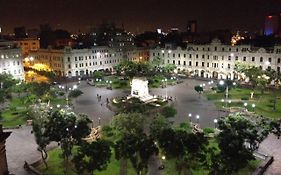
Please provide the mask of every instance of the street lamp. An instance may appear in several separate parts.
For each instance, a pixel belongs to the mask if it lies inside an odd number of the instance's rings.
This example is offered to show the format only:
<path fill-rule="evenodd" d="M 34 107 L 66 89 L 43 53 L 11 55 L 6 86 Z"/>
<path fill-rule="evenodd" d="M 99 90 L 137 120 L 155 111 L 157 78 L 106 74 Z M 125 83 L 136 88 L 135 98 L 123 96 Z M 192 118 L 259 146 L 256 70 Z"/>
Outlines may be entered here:
<path fill-rule="evenodd" d="M 100 124 L 101 118 L 99 116 L 98 120 L 99 126 Z"/>
<path fill-rule="evenodd" d="M 190 113 L 188 115 L 190 123 L 191 121 L 192 114 Z"/>
<path fill-rule="evenodd" d="M 246 106 L 248 105 L 245 101 L 244 106 L 244 107 L 248 107 Z"/>
<path fill-rule="evenodd" d="M 166 92 L 164 93 L 166 93 L 165 97 L 167 98 L 167 79 L 166 77 L 163 81 L 162 79 L 162 82 L 165 82 L 165 86 L 166 90 L 165 89 Z"/>
<path fill-rule="evenodd" d="M 196 115 L 197 122 L 199 125 L 199 120 L 200 116 L 198 115 Z"/>
<path fill-rule="evenodd" d="M 228 89 L 228 85 L 226 82 L 226 86 L 225 97 L 225 107 L 227 107 L 228 95 L 229 87 Z M 219 83 L 219 85 L 223 86 L 225 83 L 223 80 L 220 80 Z M 230 103 L 231 103 L 231 102 L 230 101 Z"/>
<path fill-rule="evenodd" d="M 255 104 L 252 104 L 253 112 L 256 106 Z"/>
<path fill-rule="evenodd" d="M 216 127 L 218 120 L 216 119 L 214 119 L 214 124 L 216 129 L 217 125 Z"/>

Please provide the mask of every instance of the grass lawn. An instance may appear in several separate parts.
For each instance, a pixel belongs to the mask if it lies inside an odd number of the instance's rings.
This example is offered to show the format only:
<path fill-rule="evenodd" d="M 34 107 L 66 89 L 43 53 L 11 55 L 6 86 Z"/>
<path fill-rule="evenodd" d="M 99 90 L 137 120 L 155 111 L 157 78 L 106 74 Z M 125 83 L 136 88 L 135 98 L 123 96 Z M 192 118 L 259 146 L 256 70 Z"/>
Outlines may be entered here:
<path fill-rule="evenodd" d="M 57 148 L 49 152 L 49 156 L 48 163 L 49 168 L 45 170 L 45 166 L 43 164 L 38 167 L 38 169 L 44 173 L 46 175 L 53 175 L 64 174 L 62 163 L 63 165 L 63 160 L 60 156 L 60 155 L 62 152 L 60 148 Z M 115 159 L 115 156 L 113 152 L 111 158 L 111 159 L 106 169 L 102 171 L 96 171 L 95 170 L 94 175 L 119 175 L 119 170 L 120 164 L 119 166 L 119 161 Z M 128 160 L 128 175 L 136 175 L 136 173 L 134 169 L 132 167 L 131 162 L 130 164 Z M 77 173 L 71 170 L 71 169 L 75 168 L 73 166 L 71 163 L 69 172 L 66 174 L 71 175 L 78 175 Z"/>
<path fill-rule="evenodd" d="M 13 98 L 10 102 L 9 108 L 8 108 L 3 111 L 2 112 L 2 120 L 1 125 L 2 123 L 4 127 L 14 127 L 26 123 L 27 117 L 27 109 L 24 104 L 23 106 L 23 101 L 19 98 Z"/>
<path fill-rule="evenodd" d="M 0 121 L 1 124 L 5 127 L 16 127 L 16 126 L 25 124 L 27 119 L 28 119 L 28 115 L 27 114 L 30 103 L 24 104 L 25 98 L 26 97 L 22 97 L 18 98 L 15 97 L 10 100 L 9 107 L 2 111 L 2 118 Z M 57 104 L 64 105 L 66 104 L 66 100 L 63 98 L 54 98 L 49 102 L 53 105 L 56 106 Z"/>
<path fill-rule="evenodd" d="M 260 91 L 254 90 L 254 98 L 250 99 L 251 94 L 252 90 L 251 89 L 239 88 L 234 88 L 236 89 L 231 89 L 229 92 L 229 100 L 232 100 L 232 103 L 226 105 L 233 107 L 244 107 L 244 103 L 246 102 L 248 104 L 247 109 L 250 111 L 254 111 L 256 114 L 275 119 L 280 119 L 281 117 L 281 95 L 280 91 L 278 92 L 271 91 L 267 91 L 263 93 L 262 95 Z M 225 103 L 220 100 L 224 98 L 225 93 L 217 93 L 214 91 L 209 91 L 205 93 L 205 95 L 208 99 L 209 100 L 213 101 L 217 107 L 221 108 L 221 107 L 225 106 Z M 276 99 L 276 110 L 273 110 L 273 103 L 269 101 L 273 100 L 271 99 Z M 252 103 L 256 105 L 254 109 L 251 105 L 252 105 Z"/>

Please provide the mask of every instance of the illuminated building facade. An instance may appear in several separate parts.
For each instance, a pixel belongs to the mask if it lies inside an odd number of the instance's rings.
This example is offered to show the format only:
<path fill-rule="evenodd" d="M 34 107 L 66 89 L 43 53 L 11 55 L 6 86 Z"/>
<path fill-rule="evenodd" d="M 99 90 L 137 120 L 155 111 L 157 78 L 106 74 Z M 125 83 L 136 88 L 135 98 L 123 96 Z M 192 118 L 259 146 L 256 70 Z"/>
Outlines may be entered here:
<path fill-rule="evenodd" d="M 65 75 L 64 74 L 64 52 L 63 50 L 47 49 L 40 49 L 36 51 L 31 51 L 28 57 L 26 58 L 25 59 L 25 65 L 26 67 L 30 67 L 36 70 L 53 71 L 56 75 L 61 76 Z"/>
<path fill-rule="evenodd" d="M 254 48 L 249 45 L 238 45 L 234 46 L 222 44 L 218 39 L 214 39 L 210 44 L 202 45 L 189 44 L 185 49 L 179 47 L 173 48 L 168 45 L 164 48 L 158 47 L 150 50 L 150 56 L 151 60 L 156 57 L 162 58 L 165 64 L 172 64 L 176 65 L 178 71 L 183 71 L 188 73 L 192 76 L 197 76 L 206 78 L 223 79 L 240 79 L 239 75 L 234 71 L 235 63 L 240 62 L 250 64 L 265 69 L 270 68 L 280 72 L 281 62 L 281 46 L 276 46 L 269 51 L 263 48 Z"/>
<path fill-rule="evenodd" d="M 71 77 L 77 77 L 90 76 L 93 72 L 101 70 L 106 71 L 112 71 L 114 66 L 118 64 L 124 60 L 129 60 L 138 62 L 141 61 L 148 61 L 149 57 L 149 50 L 140 48 L 134 49 L 127 51 L 121 51 L 120 47 L 116 48 L 104 46 L 97 46 L 89 49 L 73 49 L 69 47 L 60 50 L 48 49 L 38 49 L 40 50 L 30 52 L 30 56 L 27 58 L 30 63 L 30 67 L 39 70 L 53 71 L 55 73 L 60 76 Z"/>
<path fill-rule="evenodd" d="M 18 48 L 15 42 L 6 42 L 2 41 L 4 42 L 0 42 L 0 74 L 3 73 L 7 73 L 12 75 L 15 79 L 24 80 L 24 73 L 22 61 L 22 57 L 20 48 Z"/>
<path fill-rule="evenodd" d="M 22 54 L 24 58 L 28 56 L 30 51 L 35 51 L 39 49 L 40 47 L 40 43 L 38 39 L 36 38 L 27 38 L 19 40 L 16 41 L 19 48 L 20 46 L 22 53 Z"/>

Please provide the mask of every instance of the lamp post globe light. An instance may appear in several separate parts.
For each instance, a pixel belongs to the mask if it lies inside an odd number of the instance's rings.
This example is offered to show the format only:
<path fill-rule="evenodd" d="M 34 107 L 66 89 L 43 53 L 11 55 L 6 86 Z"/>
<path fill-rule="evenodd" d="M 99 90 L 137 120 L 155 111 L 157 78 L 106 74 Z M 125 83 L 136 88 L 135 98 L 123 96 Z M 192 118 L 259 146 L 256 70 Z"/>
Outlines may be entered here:
<path fill-rule="evenodd" d="M 214 124 L 216 129 L 217 128 L 217 124 L 218 120 L 216 119 L 214 119 Z"/>
<path fill-rule="evenodd" d="M 256 106 L 255 104 L 252 104 L 253 112 Z"/>
<path fill-rule="evenodd" d="M 188 114 L 189 120 L 191 123 L 192 114 L 190 113 Z"/>
<path fill-rule="evenodd" d="M 199 115 L 196 115 L 197 122 L 199 125 L 199 121 L 200 117 Z"/>
<path fill-rule="evenodd" d="M 226 84 L 225 98 L 224 102 L 225 100 L 225 107 L 227 107 L 228 98 L 229 92 L 229 88 L 227 83 L 226 83 L 222 80 L 220 80 L 219 83 L 219 85 L 224 86 Z M 230 101 L 230 103 L 231 103 L 231 102 Z"/>
<path fill-rule="evenodd" d="M 166 78 L 162 80 L 163 84 L 165 81 L 165 89 L 166 87 L 165 93 L 165 97 L 167 100 L 167 78 Z"/>

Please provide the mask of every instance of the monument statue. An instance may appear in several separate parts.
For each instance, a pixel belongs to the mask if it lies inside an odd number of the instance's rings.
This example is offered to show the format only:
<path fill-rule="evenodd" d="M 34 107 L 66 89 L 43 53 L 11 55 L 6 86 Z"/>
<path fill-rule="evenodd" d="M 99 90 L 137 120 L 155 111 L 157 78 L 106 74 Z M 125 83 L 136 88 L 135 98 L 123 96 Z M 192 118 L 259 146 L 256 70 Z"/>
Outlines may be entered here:
<path fill-rule="evenodd" d="M 155 98 L 153 96 L 149 94 L 148 84 L 148 80 L 144 77 L 136 77 L 134 78 L 133 79 L 131 85 L 131 94 L 130 98 L 131 97 L 139 98 L 141 101 L 146 102 L 151 100 Z"/>

